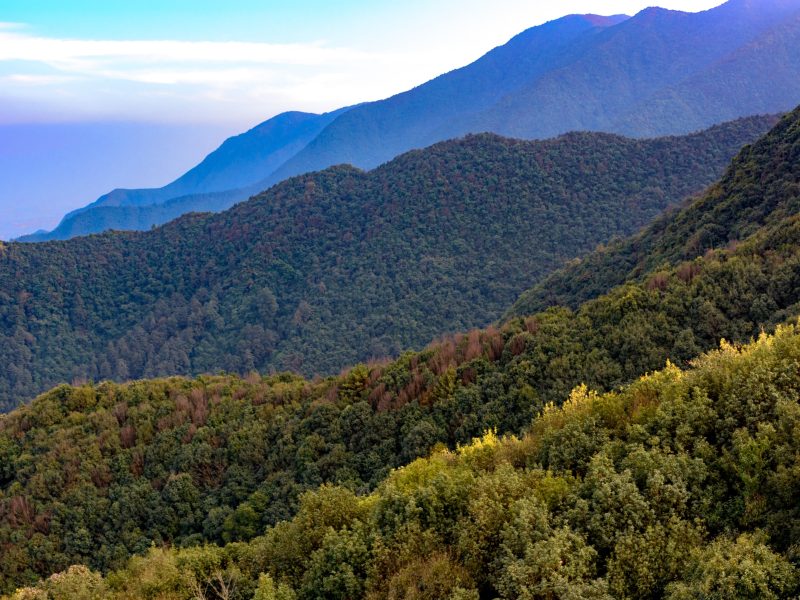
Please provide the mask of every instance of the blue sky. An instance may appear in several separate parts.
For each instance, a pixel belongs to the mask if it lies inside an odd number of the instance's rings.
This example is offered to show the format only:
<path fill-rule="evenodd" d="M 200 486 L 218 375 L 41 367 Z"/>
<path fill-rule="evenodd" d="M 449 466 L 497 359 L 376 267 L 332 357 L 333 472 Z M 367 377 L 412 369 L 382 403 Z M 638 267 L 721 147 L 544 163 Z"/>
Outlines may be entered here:
<path fill-rule="evenodd" d="M 527 28 L 571 13 L 633 14 L 654 2 L 635 0 L 402 0 L 299 0 L 278 2 L 265 0 L 0 0 L 0 239 L 9 239 L 40 228 L 52 229 L 66 212 L 90 203 L 114 187 L 153 187 L 164 185 L 201 160 L 226 138 L 286 110 L 324 111 L 393 95 L 468 63 Z M 695 12 L 716 6 L 721 0 L 663 0 L 662 7 Z"/>

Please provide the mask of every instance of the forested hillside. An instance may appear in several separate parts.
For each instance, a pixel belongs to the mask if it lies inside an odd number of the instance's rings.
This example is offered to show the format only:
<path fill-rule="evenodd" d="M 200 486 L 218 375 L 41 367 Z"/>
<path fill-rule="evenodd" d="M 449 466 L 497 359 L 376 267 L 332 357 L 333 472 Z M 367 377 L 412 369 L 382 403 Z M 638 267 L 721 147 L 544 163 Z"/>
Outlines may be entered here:
<path fill-rule="evenodd" d="M 185 548 L 151 547 L 105 578 L 86 567 L 74 566 L 12 596 L 14 600 L 49 599 L 306 599 L 408 598 L 421 599 L 669 598 L 791 598 L 800 590 L 796 551 L 800 536 L 798 456 L 800 334 L 791 326 L 740 351 L 730 346 L 699 359 L 688 373 L 670 366 L 619 391 L 602 395 L 576 387 L 561 409 L 549 405 L 522 438 L 487 435 L 454 450 L 440 450 L 390 474 L 373 493 L 357 495 L 349 485 L 323 486 L 302 496 L 295 517 L 271 527 L 250 542 Z M 172 475 L 155 486 L 145 482 L 135 507 L 141 512 L 152 510 L 152 499 L 167 495 L 173 515 L 151 514 L 163 528 L 170 516 L 179 527 L 200 515 L 190 475 Z M 60 521 L 47 519 L 16 499 L 14 518 L 34 520 L 40 538 Z M 110 503 L 105 522 L 127 523 L 119 502 Z M 262 508 L 253 506 L 233 522 L 243 525 Z"/>
<path fill-rule="evenodd" d="M 772 133 L 746 148 L 735 158 L 731 167 L 700 201 L 687 200 L 686 206 L 666 213 L 637 235 L 610 244 L 554 272 L 540 283 L 522 295 L 509 314 L 523 315 L 540 310 L 552 305 L 577 306 L 582 302 L 603 293 L 628 280 L 634 281 L 662 266 L 674 265 L 711 251 L 735 246 L 761 227 L 772 229 L 800 211 L 800 120 L 796 111 L 780 123 Z"/>
<path fill-rule="evenodd" d="M 722 181 L 739 181 L 723 195 L 717 186 L 672 217 L 679 224 L 687 212 L 699 221 L 721 209 L 740 190 L 764 199 L 762 225 L 734 245 L 661 267 L 573 310 L 560 307 L 510 320 L 499 327 L 452 336 L 390 362 L 357 365 L 338 377 L 312 382 L 292 376 L 209 377 L 59 387 L 0 419 L 0 546 L 4 551 L 2 580 L 6 591 L 79 563 L 96 570 L 123 569 L 105 579 L 77 567 L 40 585 L 56 598 L 68 586 L 94 586 L 99 597 L 188 598 L 200 588 L 209 598 L 224 598 L 220 586 L 237 588 L 229 597 L 252 598 L 261 572 L 261 597 L 391 598 L 708 597 L 790 598 L 797 590 L 797 436 L 800 336 L 791 326 L 741 352 L 727 344 L 682 375 L 690 360 L 724 340 L 743 343 L 800 313 L 800 217 L 795 209 L 798 187 L 782 184 L 771 194 L 770 164 L 783 181 L 797 180 L 798 161 L 784 169 L 785 151 L 799 140 L 800 108 L 733 163 Z M 489 430 L 522 437 L 497 442 L 492 435 L 468 445 Z M 209 542 L 231 545 L 172 551 L 161 546 L 197 546 Z M 393 473 L 388 471 L 433 451 L 434 456 Z M 669 359 L 675 366 L 636 382 L 641 375 L 662 368 Z"/>
<path fill-rule="evenodd" d="M 740 120 L 686 137 L 633 140 L 605 134 L 571 134 L 545 142 L 521 142 L 490 135 L 473 136 L 404 155 L 369 174 L 344 166 L 288 181 L 220 215 L 191 215 L 146 233 L 113 233 L 42 244 L 8 244 L 0 248 L 0 407 L 8 409 L 63 381 L 137 378 L 224 371 L 241 372 L 292 369 L 308 375 L 334 373 L 347 364 L 421 347 L 440 334 L 485 325 L 498 318 L 522 290 L 569 259 L 615 236 L 631 233 L 667 208 L 716 179 L 735 152 L 775 122 L 770 116 Z"/>

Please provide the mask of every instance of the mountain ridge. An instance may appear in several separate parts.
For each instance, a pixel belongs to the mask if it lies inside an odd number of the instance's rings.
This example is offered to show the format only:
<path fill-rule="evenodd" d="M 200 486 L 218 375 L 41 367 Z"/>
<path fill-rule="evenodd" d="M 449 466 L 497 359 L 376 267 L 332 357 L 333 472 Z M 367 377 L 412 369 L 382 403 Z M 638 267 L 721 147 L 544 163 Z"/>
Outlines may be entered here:
<path fill-rule="evenodd" d="M 162 224 L 182 214 L 176 205 L 186 205 L 194 210 L 206 208 L 217 211 L 230 207 L 236 201 L 243 200 L 264 188 L 261 183 L 275 168 L 300 149 L 334 119 L 351 107 L 347 107 L 319 115 L 294 111 L 282 113 L 242 133 L 227 139 L 197 165 L 174 181 L 161 188 L 143 189 L 115 189 L 88 205 L 67 214 L 55 229 L 49 232 L 23 236 L 16 241 L 33 242 L 61 239 L 104 230 L 103 222 L 116 225 L 113 229 L 145 230 L 156 224 Z"/>
<path fill-rule="evenodd" d="M 687 70 L 696 72 L 699 67 L 688 68 L 686 61 L 675 60 L 676 56 L 685 56 L 687 43 L 691 41 L 694 53 L 711 52 L 702 58 L 701 65 L 709 63 L 716 56 L 748 42 L 783 17 L 800 11 L 800 2 L 792 0 L 778 7 L 768 3 L 751 6 L 741 3 L 727 4 L 699 13 L 686 13 L 653 8 L 604 28 L 582 29 L 570 40 L 575 42 L 565 54 L 561 55 L 541 73 L 535 70 L 526 73 L 531 85 L 542 85 L 537 78 L 542 76 L 548 81 L 564 82 L 563 70 L 577 60 L 583 70 L 578 73 L 581 77 L 593 78 L 597 71 L 597 54 L 595 40 L 601 49 L 611 40 L 624 38 L 626 32 L 631 31 L 634 39 L 605 62 L 616 67 L 605 72 L 619 71 L 619 64 L 634 64 L 642 57 L 642 70 L 656 86 L 663 86 L 665 73 L 674 73 L 673 78 L 685 78 Z M 504 97 L 503 90 L 510 91 L 508 87 L 496 86 L 502 92 L 496 96 L 497 107 L 480 117 L 481 125 L 463 123 L 446 132 L 451 136 L 477 130 L 487 130 L 511 137 L 524 138 L 550 137 L 571 130 L 602 130 L 630 135 L 662 135 L 687 132 L 694 128 L 682 129 L 661 122 L 659 130 L 616 131 L 613 121 L 591 121 L 593 112 L 600 113 L 619 103 L 620 90 L 625 89 L 627 73 L 623 75 L 617 88 L 606 90 L 572 84 L 566 98 L 546 85 L 533 101 L 525 96 L 513 96 L 521 107 L 514 108 Z M 325 144 L 325 136 L 350 144 L 353 137 L 337 131 L 347 122 L 356 120 L 360 114 L 380 115 L 379 110 L 388 103 L 401 101 L 403 94 L 380 102 L 368 104 L 336 121 L 278 172 L 278 177 L 321 167 L 335 152 L 330 148 L 316 151 Z M 543 45 L 550 43 L 545 34 L 551 29 L 555 32 L 572 19 L 567 17 L 527 31 L 512 39 L 508 45 L 491 51 L 464 69 L 475 73 L 488 68 L 497 52 L 514 47 L 516 40 L 524 40 L 532 36 L 540 37 Z M 646 62 L 645 48 L 665 46 L 664 39 L 673 42 L 673 46 L 665 45 L 674 54 L 661 58 L 659 62 Z M 367 128 L 366 146 L 379 146 L 387 136 L 383 130 L 379 136 L 374 128 Z M 357 154 L 346 154 L 347 162 L 362 166 L 371 166 L 382 159 L 365 159 Z M 782 85 L 790 84 L 795 98 L 790 102 L 781 101 L 782 109 L 792 109 L 800 97 L 800 88 L 793 89 L 792 79 L 781 80 Z M 658 19 L 664 20 L 672 29 L 651 31 L 639 26 Z M 642 32 L 660 37 L 662 41 L 645 43 L 640 37 Z M 438 78 L 415 89 L 417 94 L 427 90 L 442 78 Z M 591 99 L 604 110 L 586 110 L 586 102 Z M 579 104 L 571 114 L 564 100 L 573 100 Z M 541 114 L 546 105 L 554 116 L 550 121 Z M 403 119 L 404 130 L 413 129 L 414 125 Z M 690 35 L 686 37 L 687 24 L 691 24 Z M 555 127 L 547 126 L 549 122 L 560 123 Z M 392 153 L 383 146 L 382 153 Z M 704 123 L 705 127 L 712 125 L 712 121 Z M 371 134 L 375 141 L 368 141 Z"/>
<path fill-rule="evenodd" d="M 284 181 L 259 196 L 217 215 L 189 215 L 149 232 L 102 234 L 43 244 L 9 244 L 0 259 L 0 364 L 8 365 L 0 377 L 0 394 L 7 403 L 64 380 L 143 377 L 165 374 L 290 368 L 307 374 L 335 372 L 344 365 L 373 356 L 392 355 L 427 342 L 445 332 L 490 323 L 532 282 L 570 258 L 615 235 L 629 234 L 686 195 L 713 181 L 743 144 L 754 139 L 774 123 L 774 116 L 739 120 L 702 133 L 676 138 L 634 140 L 611 134 L 577 133 L 538 142 L 505 139 L 494 134 L 476 135 L 409 152 L 370 172 L 342 166 Z"/>
<path fill-rule="evenodd" d="M 717 184 L 674 212 L 661 246 L 678 237 L 689 253 L 665 267 L 656 253 L 647 273 L 571 310 L 563 306 L 511 318 L 500 326 L 456 334 L 393 360 L 354 365 L 337 376 L 310 381 L 291 374 L 240 377 L 226 375 L 58 386 L 0 420 L 0 547 L 9 549 L 0 565 L 0 589 L 16 600 L 46 597 L 148 598 L 161 591 L 178 600 L 197 597 L 196 589 L 222 590 L 235 598 L 337 598 L 420 597 L 420 582 L 450 600 L 523 597 L 531 589 L 584 598 L 650 597 L 682 600 L 724 591 L 732 597 L 791 598 L 800 587 L 800 575 L 792 559 L 800 537 L 796 497 L 800 377 L 800 159 L 800 107 L 759 140 L 741 151 Z M 728 224 L 740 243 L 710 251 L 685 242 L 684 229 Z M 190 214 L 172 225 L 192 231 L 205 217 Z M 231 244 L 242 244 L 241 231 L 214 227 Z M 363 179 L 368 175 L 347 166 L 330 173 Z M 761 217 L 747 228 L 753 214 L 738 214 L 737 207 L 748 207 Z M 414 151 L 405 160 L 430 159 L 423 151 Z M 126 232 L 97 238 L 138 237 Z M 443 143 L 435 160 L 446 160 Z M 46 244 L 56 250 L 71 243 Z"/>
<path fill-rule="evenodd" d="M 503 45 L 493 49 L 474 62 L 387 99 L 358 105 L 335 117 L 293 153 L 288 152 L 272 172 L 242 188 L 221 192 L 217 199 L 197 198 L 199 208 L 225 208 L 292 176 L 344 163 L 371 169 L 408 150 L 469 133 L 492 132 L 511 137 L 540 140 L 573 130 L 605 131 L 636 137 L 649 137 L 697 131 L 726 120 L 758 113 L 775 113 L 794 108 L 800 97 L 800 1 L 748 2 L 734 0 L 698 14 L 652 8 L 633 16 L 607 17 L 572 15 L 523 31 Z M 167 209 L 120 212 L 118 225 L 154 223 L 176 215 Z M 86 215 L 79 226 L 66 225 L 48 236 L 24 237 L 21 241 L 37 241 L 99 230 Z M 192 199 L 184 194 L 181 206 L 190 210 Z M 113 212 L 104 212 L 103 225 L 113 220 Z"/>
<path fill-rule="evenodd" d="M 800 144 L 796 143 L 785 149 L 780 159 L 784 166 L 771 172 L 764 169 L 763 180 L 757 185 L 751 182 L 745 187 L 735 177 L 746 170 L 730 170 L 711 188 L 703 201 L 687 201 L 684 207 L 678 207 L 658 218 L 635 236 L 611 244 L 574 262 L 563 269 L 553 273 L 539 284 L 523 294 L 509 311 L 508 316 L 542 310 L 551 305 L 575 306 L 627 281 L 634 281 L 661 265 L 674 265 L 704 252 L 737 244 L 756 228 L 771 225 L 799 208 L 796 204 L 775 211 L 775 205 L 786 193 L 777 183 L 790 189 L 800 189 L 797 177 L 786 181 L 775 178 L 800 161 Z M 739 165 L 761 151 L 767 140 L 763 139 L 744 148 L 737 158 Z M 787 136 L 796 135 L 798 123 L 785 117 L 776 128 Z M 706 204 L 712 205 L 714 209 L 706 209 Z"/>

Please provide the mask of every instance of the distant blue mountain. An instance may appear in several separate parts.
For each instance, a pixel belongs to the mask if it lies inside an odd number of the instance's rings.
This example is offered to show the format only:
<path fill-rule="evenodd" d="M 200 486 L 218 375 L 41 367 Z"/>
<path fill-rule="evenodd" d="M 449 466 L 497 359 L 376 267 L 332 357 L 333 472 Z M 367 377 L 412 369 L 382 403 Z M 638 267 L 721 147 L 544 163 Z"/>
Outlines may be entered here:
<path fill-rule="evenodd" d="M 752 114 L 791 110 L 800 100 L 800 0 L 733 0 L 717 8 L 699 13 L 686 13 L 656 8 L 647 9 L 632 17 L 569 16 L 526 31 L 472 64 L 387 100 L 366 104 L 341 116 L 275 174 L 279 178 L 319 169 L 342 161 L 367 169 L 388 160 L 400 152 L 471 132 L 489 131 L 512 137 L 531 139 L 549 137 L 572 130 L 606 131 L 640 137 L 686 133 L 729 119 Z"/>
<path fill-rule="evenodd" d="M 140 230 L 193 210 L 219 210 L 291 176 L 346 162 L 361 168 L 372 168 L 406 151 L 465 134 L 489 131 L 523 139 L 545 138 L 573 130 L 605 131 L 639 137 L 686 133 L 741 116 L 787 111 L 800 102 L 800 0 L 734 0 L 701 14 L 649 8 L 630 18 L 623 16 L 572 15 L 529 29 L 472 63 L 391 98 L 320 116 L 286 113 L 226 143 L 190 172 L 161 190 L 117 190 L 69 216 L 50 234 L 28 236 L 25 241 L 63 238 L 110 228 Z"/>
<path fill-rule="evenodd" d="M 220 140 L 236 131 L 227 123 L 209 123 L 205 124 L 120 121 L 79 121 L 73 122 L 21 123 L 0 123 L 0 239 L 6 240 L 40 229 L 52 229 L 67 212 L 98 197 L 114 187 L 149 187 L 166 183 L 196 164 L 219 144 Z M 7 116 L 10 103 L 0 94 L 0 115 Z"/>
<path fill-rule="evenodd" d="M 264 179 L 300 150 L 347 108 L 321 115 L 298 112 L 286 112 L 258 125 L 245 133 L 227 139 L 220 147 L 210 154 L 199 164 L 173 182 L 159 189 L 131 190 L 115 190 L 99 199 L 90 206 L 143 206 L 187 195 L 226 191 L 246 186 Z"/>
<path fill-rule="evenodd" d="M 67 214 L 57 228 L 50 232 L 39 232 L 23 237 L 18 241 L 41 241 L 67 238 L 113 229 L 143 230 L 168 221 L 188 212 L 219 211 L 264 189 L 261 182 L 323 130 L 329 124 L 348 108 L 319 115 L 299 112 L 289 112 L 278 115 L 242 134 L 230 138 L 195 167 L 173 182 L 161 188 L 145 189 L 116 189 L 87 206 Z"/>

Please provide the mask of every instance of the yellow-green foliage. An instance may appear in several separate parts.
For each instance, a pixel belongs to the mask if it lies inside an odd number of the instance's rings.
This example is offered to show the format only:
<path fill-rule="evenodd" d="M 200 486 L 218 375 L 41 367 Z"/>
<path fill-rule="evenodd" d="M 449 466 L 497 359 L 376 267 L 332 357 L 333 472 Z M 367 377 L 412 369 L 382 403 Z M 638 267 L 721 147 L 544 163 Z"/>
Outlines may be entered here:
<path fill-rule="evenodd" d="M 80 566 L 11 595 L 14 600 L 69 597 L 84 598 L 186 600 L 193 598 L 279 599 L 330 598 L 476 599 L 629 598 L 791 598 L 800 591 L 795 559 L 800 537 L 800 468 L 800 330 L 789 325 L 742 348 L 727 344 L 697 360 L 693 369 L 682 372 L 671 365 L 614 393 L 599 394 L 577 387 L 562 408 L 548 407 L 523 438 L 489 433 L 454 451 L 442 450 L 392 472 L 374 492 L 362 497 L 340 487 L 326 486 L 302 496 L 296 517 L 268 528 L 264 535 L 248 543 L 178 549 L 154 549 L 104 578 Z M 574 439 L 567 450 L 557 453 L 553 446 L 566 440 L 565 431 Z"/>
<path fill-rule="evenodd" d="M 296 595 L 292 589 L 284 583 L 276 584 L 270 576 L 262 573 L 259 577 L 258 586 L 252 600 L 295 600 Z"/>
<path fill-rule="evenodd" d="M 34 588 L 21 588 L 11 595 L 11 600 L 104 600 L 109 594 L 108 587 L 100 574 L 92 571 L 81 565 L 70 566 L 65 572 L 54 574 Z"/>

